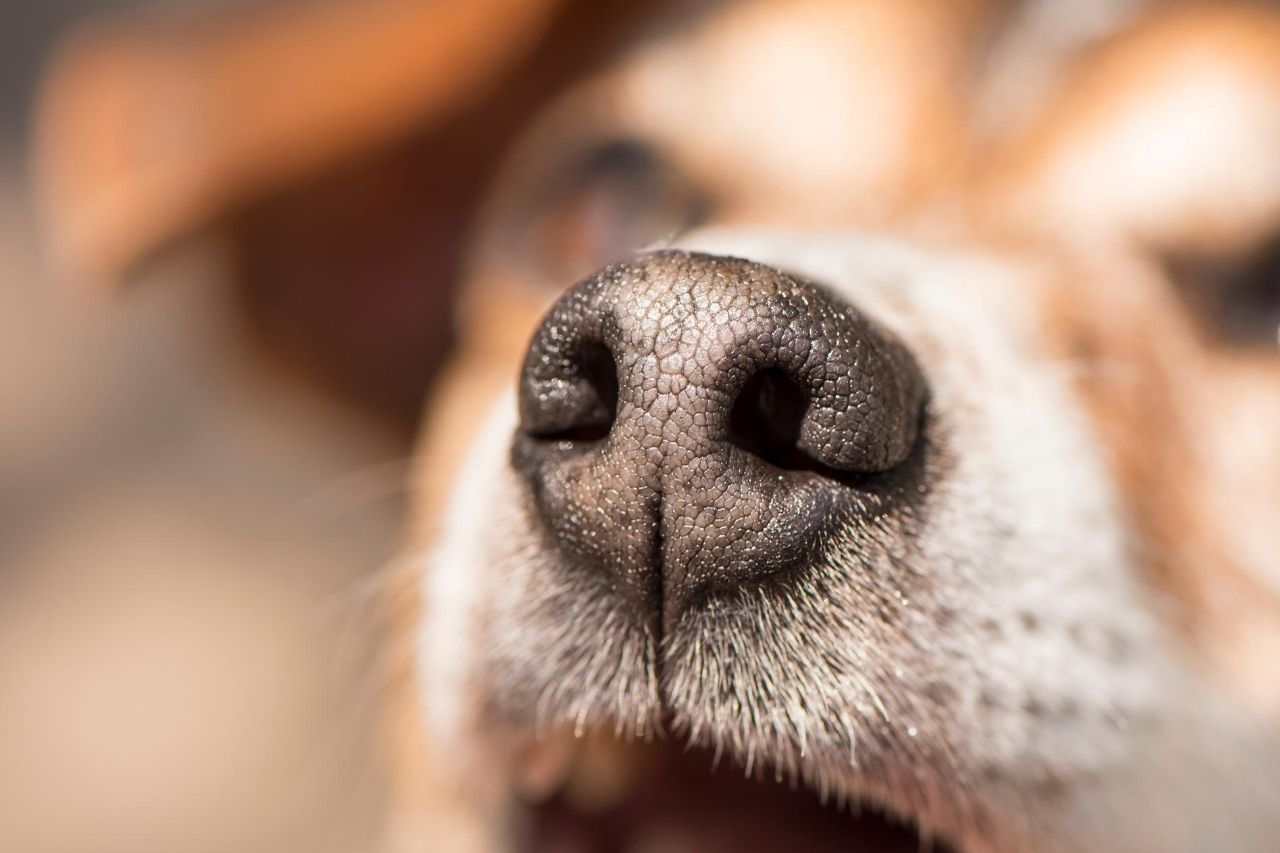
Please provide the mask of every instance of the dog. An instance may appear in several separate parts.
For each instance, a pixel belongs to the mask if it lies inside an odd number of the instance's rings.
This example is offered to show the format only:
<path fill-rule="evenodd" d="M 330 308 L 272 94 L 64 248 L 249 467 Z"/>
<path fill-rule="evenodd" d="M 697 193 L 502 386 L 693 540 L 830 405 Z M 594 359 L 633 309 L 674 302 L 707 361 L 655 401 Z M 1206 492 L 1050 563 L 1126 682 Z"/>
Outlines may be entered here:
<path fill-rule="evenodd" d="M 650 29 L 630 51 L 544 110 L 500 171 L 473 244 L 459 349 L 430 406 L 419 454 L 420 504 L 407 555 L 414 577 L 391 598 L 404 677 L 389 706 L 389 750 L 400 767 L 400 842 L 416 849 L 496 851 L 796 849 L 1105 850 L 1268 850 L 1280 828 L 1280 580 L 1275 570 L 1280 489 L 1280 299 L 1274 242 L 1280 222 L 1280 15 L 1263 6 L 1130 4 L 1042 35 L 1052 4 L 755 1 L 686 9 Z"/>
<path fill-rule="evenodd" d="M 1265 5 L 1127 0 L 923 0 L 382 2 L 268 10 L 208 28 L 177 23 L 87 34 L 56 61 L 41 99 L 36 169 L 56 256 L 92 276 L 116 278 L 187 234 L 217 232 L 230 242 L 247 318 L 269 345 L 363 406 L 407 424 L 431 385 L 418 447 L 411 532 L 385 598 L 384 746 L 396 796 L 388 847 L 409 851 L 827 849 L 1063 850 L 1271 850 L 1280 824 L 1280 581 L 1275 568 L 1280 487 L 1280 273 L 1280 13 Z M 340 418 L 318 403 L 271 430 L 274 437 Z M 252 689 L 265 709 L 278 705 L 266 682 Z"/>

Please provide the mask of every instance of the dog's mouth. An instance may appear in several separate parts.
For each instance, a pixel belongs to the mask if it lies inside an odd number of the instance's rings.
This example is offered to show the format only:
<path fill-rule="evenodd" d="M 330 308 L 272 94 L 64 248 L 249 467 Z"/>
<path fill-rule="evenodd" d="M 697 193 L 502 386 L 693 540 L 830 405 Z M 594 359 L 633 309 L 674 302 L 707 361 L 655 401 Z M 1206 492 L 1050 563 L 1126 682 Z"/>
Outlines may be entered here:
<path fill-rule="evenodd" d="M 540 743 L 525 765 L 527 772 L 520 786 L 527 808 L 524 853 L 730 853 L 743 850 L 818 853 L 856 850 L 888 853 L 950 850 L 945 844 L 922 833 L 918 828 L 871 807 L 825 798 L 798 781 L 759 767 L 749 773 L 728 757 L 666 741 L 639 744 L 589 737 L 584 743 Z"/>

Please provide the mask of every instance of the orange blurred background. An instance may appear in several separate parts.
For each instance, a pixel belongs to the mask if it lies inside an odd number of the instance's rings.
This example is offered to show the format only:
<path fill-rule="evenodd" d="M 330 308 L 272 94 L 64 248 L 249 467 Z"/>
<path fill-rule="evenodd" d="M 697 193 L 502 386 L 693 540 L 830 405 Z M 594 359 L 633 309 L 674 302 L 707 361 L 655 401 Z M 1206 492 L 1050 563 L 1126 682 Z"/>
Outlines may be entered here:
<path fill-rule="evenodd" d="M 84 130 L 112 110 L 127 109 L 106 86 L 136 84 L 144 114 L 162 122 L 167 110 L 152 94 L 178 78 L 130 77 L 129 63 L 152 60 L 155 49 L 206 39 L 223 28 L 250 34 L 274 26 L 280 3 L 23 0 L 0 9 L 0 470 L 0 850 L 29 853 L 135 851 L 357 851 L 374 849 L 380 838 L 385 784 L 374 738 L 380 680 L 375 600 L 398 535 L 411 433 L 405 409 L 356 404 L 272 346 L 247 317 L 234 216 L 209 203 L 189 217 L 145 187 L 145 169 L 120 176 L 76 174 L 70 198 L 59 198 L 42 179 L 46 146 L 69 146 L 73 172 L 118 141 L 114 117 L 86 137 Z M 60 102 L 56 78 L 104 60 Z M 63 110 L 75 133 L 50 139 L 49 110 Z M 152 226 L 163 230 L 117 252 L 116 243 Z M 139 166 L 166 156 L 164 144 L 139 153 Z M 194 170 L 174 193 L 203 193 Z M 101 203 L 107 223 L 80 225 Z M 108 62 L 91 53 L 118 48 Z M 204 110 L 195 97 L 181 107 Z"/>

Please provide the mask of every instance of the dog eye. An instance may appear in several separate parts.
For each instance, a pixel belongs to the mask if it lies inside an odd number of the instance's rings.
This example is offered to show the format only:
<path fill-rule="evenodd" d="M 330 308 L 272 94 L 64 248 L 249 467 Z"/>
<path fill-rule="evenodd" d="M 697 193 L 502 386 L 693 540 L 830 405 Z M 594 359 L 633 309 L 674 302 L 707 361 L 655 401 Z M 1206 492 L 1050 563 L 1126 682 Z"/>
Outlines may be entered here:
<path fill-rule="evenodd" d="M 538 184 L 505 230 L 516 239 L 506 241 L 504 252 L 517 251 L 522 269 L 536 269 L 546 281 L 562 285 L 576 280 L 599 267 L 622 258 L 635 251 L 669 239 L 707 219 L 712 207 L 707 195 L 699 190 L 654 147 L 636 138 L 605 139 L 564 159 Z"/>
<path fill-rule="evenodd" d="M 1280 235 L 1276 235 L 1262 247 L 1242 257 L 1229 258 L 1174 254 L 1165 257 L 1165 268 L 1190 310 L 1205 332 L 1220 343 L 1238 347 L 1273 346 L 1280 342 Z"/>

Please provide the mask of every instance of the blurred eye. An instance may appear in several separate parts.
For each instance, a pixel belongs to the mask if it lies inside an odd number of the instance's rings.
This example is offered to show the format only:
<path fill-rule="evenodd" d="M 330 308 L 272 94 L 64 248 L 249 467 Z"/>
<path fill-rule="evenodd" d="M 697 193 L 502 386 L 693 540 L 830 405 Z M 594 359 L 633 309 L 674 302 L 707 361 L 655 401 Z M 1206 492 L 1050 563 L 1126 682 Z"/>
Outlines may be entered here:
<path fill-rule="evenodd" d="M 1166 269 L 1204 331 L 1222 344 L 1236 347 L 1275 346 L 1280 338 L 1280 235 L 1276 235 L 1263 246 L 1244 257 L 1222 258 L 1170 255 L 1165 260 Z"/>
<path fill-rule="evenodd" d="M 695 187 L 652 146 L 635 138 L 614 138 L 597 143 L 559 160 L 546 177 L 533 183 L 532 189 L 505 218 L 503 252 L 508 255 L 514 248 L 523 271 L 536 271 L 548 282 L 563 287 L 599 267 L 652 244 L 665 241 L 706 220 L 713 207 L 708 197 Z"/>

